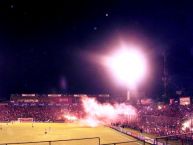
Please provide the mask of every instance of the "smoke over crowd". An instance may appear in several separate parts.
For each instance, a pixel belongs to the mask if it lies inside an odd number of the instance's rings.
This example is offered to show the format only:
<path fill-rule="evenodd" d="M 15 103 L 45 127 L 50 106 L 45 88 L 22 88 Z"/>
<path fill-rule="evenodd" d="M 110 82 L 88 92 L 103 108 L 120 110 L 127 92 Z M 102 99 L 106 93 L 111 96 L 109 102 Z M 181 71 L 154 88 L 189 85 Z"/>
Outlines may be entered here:
<path fill-rule="evenodd" d="M 109 123 L 113 123 L 127 121 L 133 121 L 136 117 L 137 115 L 136 110 L 133 106 L 125 104 L 126 103 L 117 104 L 119 103 L 114 104 L 106 103 L 100 103 L 94 98 L 83 97 L 81 100 L 82 104 L 82 110 L 85 114 L 83 118 L 78 118 L 73 114 L 71 114 L 71 117 L 69 117 L 69 115 L 65 117 L 68 121 L 69 119 L 70 118 L 77 118 L 76 121 L 81 122 L 79 123 L 84 124 L 93 127 L 100 125 L 108 125 Z M 72 119 L 71 121 L 75 121 L 76 120 Z"/>

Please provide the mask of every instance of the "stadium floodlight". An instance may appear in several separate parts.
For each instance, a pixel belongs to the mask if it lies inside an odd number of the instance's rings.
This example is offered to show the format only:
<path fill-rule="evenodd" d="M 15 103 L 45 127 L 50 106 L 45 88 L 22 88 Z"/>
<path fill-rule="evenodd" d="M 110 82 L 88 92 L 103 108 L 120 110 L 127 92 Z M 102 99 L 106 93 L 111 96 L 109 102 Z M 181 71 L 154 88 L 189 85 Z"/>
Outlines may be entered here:
<path fill-rule="evenodd" d="M 128 47 L 129 48 L 125 47 L 116 52 L 110 57 L 107 60 L 107 64 L 110 69 L 112 72 L 117 78 L 122 83 L 128 88 L 133 90 L 144 77 L 146 75 L 147 69 L 147 65 L 145 57 L 142 52 L 137 49 Z"/>

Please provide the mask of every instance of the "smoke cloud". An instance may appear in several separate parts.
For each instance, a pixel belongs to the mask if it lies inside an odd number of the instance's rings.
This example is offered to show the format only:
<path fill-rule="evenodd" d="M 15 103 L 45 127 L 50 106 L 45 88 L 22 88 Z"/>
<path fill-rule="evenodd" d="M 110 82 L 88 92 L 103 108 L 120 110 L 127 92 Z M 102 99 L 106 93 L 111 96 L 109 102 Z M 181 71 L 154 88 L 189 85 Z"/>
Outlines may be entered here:
<path fill-rule="evenodd" d="M 126 103 L 116 104 L 113 105 L 109 103 L 100 104 L 95 98 L 82 97 L 82 103 L 85 114 L 85 117 L 80 121 L 86 124 L 94 127 L 95 126 L 102 124 L 102 125 L 106 125 L 112 123 L 127 121 L 133 121 L 136 117 L 137 115 L 136 110 L 133 106 L 125 104 Z"/>

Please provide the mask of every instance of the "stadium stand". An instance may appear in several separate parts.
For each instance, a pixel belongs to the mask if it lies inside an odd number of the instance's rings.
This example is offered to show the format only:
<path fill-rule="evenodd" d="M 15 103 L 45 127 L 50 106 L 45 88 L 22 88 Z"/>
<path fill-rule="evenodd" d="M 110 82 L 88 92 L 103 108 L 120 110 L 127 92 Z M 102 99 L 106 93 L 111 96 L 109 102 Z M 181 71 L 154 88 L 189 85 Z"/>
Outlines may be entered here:
<path fill-rule="evenodd" d="M 66 121 L 64 117 L 62 117 L 64 113 L 68 114 L 76 114 L 80 119 L 84 114 L 81 108 L 80 100 L 78 95 L 72 96 L 62 97 L 57 94 L 50 96 L 46 95 L 42 96 L 30 96 L 12 95 L 11 99 L 9 103 L 0 103 L 0 122 L 18 121 L 18 118 L 33 118 L 33 121 L 38 122 L 64 122 Z M 133 122 L 113 122 L 112 125 L 117 126 L 124 128 L 131 128 L 137 130 L 142 133 L 147 133 L 152 134 L 156 136 L 167 136 L 177 134 L 181 134 L 188 133 L 192 131 L 189 127 L 182 129 L 184 121 L 192 117 L 193 111 L 193 105 L 188 105 L 184 106 L 177 104 L 165 105 L 160 108 L 157 104 L 145 105 L 137 104 L 136 106 L 138 113 L 138 118 Z M 103 103 L 106 100 L 103 98 Z M 187 135 L 186 137 L 192 138 Z M 191 120 L 191 126 L 192 124 L 192 118 Z"/>

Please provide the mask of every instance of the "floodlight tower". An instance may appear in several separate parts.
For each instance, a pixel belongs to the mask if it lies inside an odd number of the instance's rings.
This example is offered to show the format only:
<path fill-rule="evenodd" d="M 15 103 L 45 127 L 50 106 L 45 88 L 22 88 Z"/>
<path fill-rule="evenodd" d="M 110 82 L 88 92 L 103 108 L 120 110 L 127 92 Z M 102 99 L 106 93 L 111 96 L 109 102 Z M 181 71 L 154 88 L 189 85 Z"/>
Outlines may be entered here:
<path fill-rule="evenodd" d="M 140 82 L 145 76 L 147 72 L 147 63 L 143 53 L 137 49 L 133 47 L 124 47 L 116 52 L 108 59 L 107 64 L 109 68 L 110 68 L 112 72 L 118 80 L 119 81 L 125 86 L 127 87 L 127 100 L 130 100 L 130 96 L 131 96 L 134 90 L 136 90 L 136 89 Z"/>
<path fill-rule="evenodd" d="M 167 90 L 168 80 L 168 76 L 166 68 L 166 60 L 167 62 L 166 57 L 166 51 L 164 51 L 163 54 L 163 77 L 162 78 L 164 90 L 163 94 L 164 92 L 163 97 L 166 98 L 167 96 Z"/>

